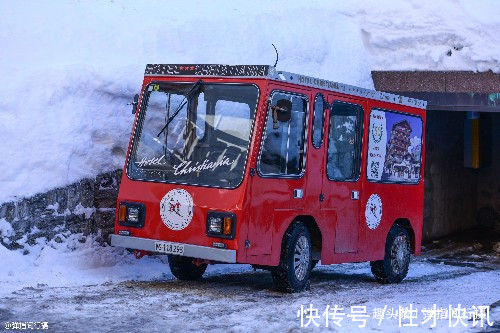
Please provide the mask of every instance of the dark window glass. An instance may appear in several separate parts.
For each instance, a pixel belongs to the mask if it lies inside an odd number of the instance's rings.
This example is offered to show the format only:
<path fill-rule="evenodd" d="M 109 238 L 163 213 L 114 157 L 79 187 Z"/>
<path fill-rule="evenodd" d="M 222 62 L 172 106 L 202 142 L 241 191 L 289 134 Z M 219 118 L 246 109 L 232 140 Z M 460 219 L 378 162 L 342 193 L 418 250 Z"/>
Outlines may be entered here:
<path fill-rule="evenodd" d="M 330 116 L 328 144 L 327 167 L 327 175 L 330 180 L 345 181 L 352 181 L 359 179 L 360 169 L 361 143 L 362 131 L 362 111 L 361 107 L 344 103 L 337 102 L 332 105 Z"/>
<path fill-rule="evenodd" d="M 323 95 L 318 94 L 315 99 L 313 119 L 312 138 L 312 142 L 314 147 L 319 148 L 321 145 L 323 138 L 323 133 L 324 111 L 325 101 Z"/>
<path fill-rule="evenodd" d="M 304 169 L 305 159 L 305 150 L 304 139 L 306 131 L 307 103 L 307 98 L 300 96 L 279 92 L 273 94 L 272 100 L 268 112 L 268 117 L 264 135 L 263 136 L 263 147 L 261 153 L 259 167 L 261 174 L 266 175 L 300 175 Z M 291 103 L 291 111 L 289 116 L 274 113 L 273 107 L 279 104 L 280 100 L 285 100 Z"/>

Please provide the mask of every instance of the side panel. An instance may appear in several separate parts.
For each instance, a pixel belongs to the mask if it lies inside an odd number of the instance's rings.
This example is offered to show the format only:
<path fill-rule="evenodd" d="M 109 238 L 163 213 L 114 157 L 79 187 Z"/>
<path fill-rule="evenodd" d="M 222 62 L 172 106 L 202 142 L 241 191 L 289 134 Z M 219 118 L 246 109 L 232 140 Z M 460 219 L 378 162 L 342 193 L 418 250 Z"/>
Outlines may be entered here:
<path fill-rule="evenodd" d="M 375 182 L 367 179 L 368 172 L 374 172 L 371 167 L 374 160 L 370 160 L 367 155 L 364 161 L 365 167 L 363 178 L 363 192 L 361 198 L 361 217 L 360 232 L 361 250 L 364 254 L 365 260 L 378 260 L 383 258 L 386 237 L 393 224 L 398 220 L 407 220 L 411 225 L 415 236 L 412 246 L 416 255 L 420 254 L 423 217 L 424 176 L 425 156 L 425 110 L 418 109 L 376 101 L 370 101 L 365 119 L 369 128 L 367 134 L 367 145 L 372 135 L 378 139 L 380 135 L 376 119 L 370 119 L 370 113 L 373 109 L 393 111 L 405 118 L 405 114 L 417 116 L 422 120 L 421 149 L 421 167 L 418 171 L 419 179 L 418 183 L 412 184 L 405 184 L 397 183 L 394 179 L 381 182 Z M 393 163 L 391 168 L 396 177 L 415 177 L 415 174 L 408 175 L 410 167 L 404 167 L 405 161 L 398 163 Z M 387 133 L 382 133 L 383 140 L 389 143 L 385 144 L 386 151 L 384 157 L 388 155 L 390 148 L 390 143 L 394 125 L 391 121 L 382 119 L 389 128 L 382 128 Z M 404 150 L 403 159 L 410 159 L 409 154 L 415 151 L 414 147 L 406 145 L 401 146 Z M 371 211 L 377 211 L 379 205 L 381 209 L 381 215 L 379 225 L 374 224 L 375 219 L 371 216 Z M 419 126 L 412 123 L 410 135 L 410 139 L 414 140 L 419 134 L 414 131 Z M 384 167 L 388 170 L 390 164 L 383 158 Z M 373 148 L 369 153 L 373 153 Z"/>
<path fill-rule="evenodd" d="M 425 110 L 378 101 L 368 100 L 364 103 L 364 123 L 363 146 L 360 181 L 359 215 L 357 235 L 358 241 L 357 252 L 352 253 L 326 252 L 323 246 L 322 261 L 325 264 L 379 260 L 384 257 L 386 237 L 394 222 L 404 220 L 410 222 L 414 235 L 412 246 L 415 255 L 419 255 L 421 248 L 423 213 L 425 151 Z M 374 108 L 406 113 L 419 116 L 422 120 L 422 135 L 421 168 L 419 173 L 420 181 L 416 184 L 380 183 L 367 180 L 368 165 L 370 152 L 368 148 L 369 136 L 374 133 L 369 128 L 374 126 L 370 122 L 370 111 Z M 376 197 L 370 199 L 374 194 L 380 198 L 382 209 L 380 223 L 374 228 L 372 217 L 368 216 Z M 352 232 L 347 228 L 336 236 L 323 234 L 324 243 L 326 238 L 338 248 L 337 243 L 342 232 Z M 336 200 L 332 200 L 331 205 L 339 205 Z M 340 228 L 340 222 L 335 224 L 336 229 Z M 326 218 L 334 218 L 333 212 Z M 342 219 L 338 215 L 337 220 Z M 335 230 L 336 235 L 339 230 Z"/>

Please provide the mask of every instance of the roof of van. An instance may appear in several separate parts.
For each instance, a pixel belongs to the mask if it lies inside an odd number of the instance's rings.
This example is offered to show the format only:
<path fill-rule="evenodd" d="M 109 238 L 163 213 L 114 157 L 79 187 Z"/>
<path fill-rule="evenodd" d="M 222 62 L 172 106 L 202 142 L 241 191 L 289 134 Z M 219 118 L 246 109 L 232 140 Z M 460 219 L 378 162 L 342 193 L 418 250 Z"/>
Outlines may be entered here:
<path fill-rule="evenodd" d="M 210 64 L 147 64 L 145 71 L 145 76 L 193 76 L 253 77 L 264 78 L 327 90 L 371 99 L 413 107 L 422 109 L 426 109 L 427 101 L 416 99 L 379 91 L 372 90 L 336 82 L 283 71 L 277 71 L 274 66 L 264 65 L 232 65 Z"/>

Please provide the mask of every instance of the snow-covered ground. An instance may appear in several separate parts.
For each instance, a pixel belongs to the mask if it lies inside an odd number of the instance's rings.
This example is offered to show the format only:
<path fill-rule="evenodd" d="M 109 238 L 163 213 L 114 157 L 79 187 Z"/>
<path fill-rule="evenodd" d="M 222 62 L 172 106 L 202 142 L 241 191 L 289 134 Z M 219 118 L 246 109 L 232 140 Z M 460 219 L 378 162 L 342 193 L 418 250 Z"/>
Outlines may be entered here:
<path fill-rule="evenodd" d="M 409 331 L 466 332 L 500 330 L 500 257 L 462 244 L 445 243 L 433 250 L 425 250 L 423 256 L 413 259 L 407 279 L 396 285 L 379 285 L 372 277 L 368 263 L 319 266 L 312 273 L 310 290 L 297 294 L 283 294 L 273 290 L 270 274 L 264 271 L 255 271 L 248 265 L 210 265 L 204 277 L 199 281 L 187 282 L 176 280 L 170 273 L 166 257 L 162 256 L 134 259 L 132 254 L 119 249 L 99 246 L 91 239 L 73 235 L 59 243 L 54 242 L 43 248 L 32 246 L 26 260 L 20 260 L 20 252 L 0 250 L 0 257 L 8 259 L 0 272 L 0 324 L 16 322 L 47 322 L 52 331 L 87 332 L 91 331 L 108 332 L 120 331 L 139 332 L 223 331 L 232 332 L 322 331 L 326 330 L 358 332 L 364 321 L 353 321 L 352 310 L 366 311 L 366 330 L 389 332 Z M 432 321 L 425 322 L 423 309 L 432 309 L 435 303 L 437 309 L 462 308 L 470 309 L 474 306 L 491 306 L 489 319 L 495 327 L 474 325 L 472 320 L 447 319 L 446 315 L 436 321 L 436 328 L 431 327 Z M 330 313 L 328 330 L 324 313 L 328 305 L 331 309 L 336 305 L 343 308 L 339 328 L 334 323 Z M 399 306 L 416 310 L 414 319 L 403 318 L 400 326 L 398 314 Z M 307 313 L 303 314 L 303 327 L 301 327 L 300 307 L 318 309 L 318 317 L 309 322 Z M 380 323 L 373 313 L 386 307 L 385 314 Z"/>
<path fill-rule="evenodd" d="M 370 70 L 492 70 L 500 73 L 500 18 L 500 2 L 496 0 L 384 1 L 206 1 L 198 0 L 175 2 L 129 0 L 90 2 L 73 0 L 44 2 L 27 1 L 0 1 L 0 149 L 5 155 L 1 162 L 0 185 L 0 203 L 66 185 L 85 177 L 92 177 L 101 172 L 122 168 L 133 118 L 126 104 L 140 88 L 146 63 L 189 63 L 274 64 L 275 55 L 272 43 L 279 49 L 279 69 L 320 77 L 372 89 Z"/>

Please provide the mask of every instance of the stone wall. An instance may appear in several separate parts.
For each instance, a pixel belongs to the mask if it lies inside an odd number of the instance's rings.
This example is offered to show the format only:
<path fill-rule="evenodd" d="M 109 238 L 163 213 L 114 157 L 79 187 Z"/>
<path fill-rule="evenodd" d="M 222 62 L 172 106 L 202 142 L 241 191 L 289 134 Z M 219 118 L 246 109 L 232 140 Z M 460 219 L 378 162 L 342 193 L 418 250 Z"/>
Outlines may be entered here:
<path fill-rule="evenodd" d="M 116 199 L 121 178 L 122 170 L 118 170 L 102 174 L 93 179 L 83 179 L 66 187 L 56 189 L 14 202 L 8 202 L 0 205 L 0 219 L 4 219 L 11 224 L 13 231 L 8 237 L 0 237 L 0 242 L 9 249 L 22 248 L 19 243 L 26 241 L 30 244 L 34 244 L 39 237 L 44 237 L 49 240 L 53 239 L 66 232 L 98 235 L 101 242 L 106 241 L 108 235 L 113 232 L 114 226 Z"/>

